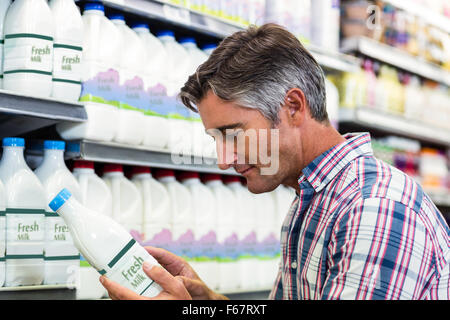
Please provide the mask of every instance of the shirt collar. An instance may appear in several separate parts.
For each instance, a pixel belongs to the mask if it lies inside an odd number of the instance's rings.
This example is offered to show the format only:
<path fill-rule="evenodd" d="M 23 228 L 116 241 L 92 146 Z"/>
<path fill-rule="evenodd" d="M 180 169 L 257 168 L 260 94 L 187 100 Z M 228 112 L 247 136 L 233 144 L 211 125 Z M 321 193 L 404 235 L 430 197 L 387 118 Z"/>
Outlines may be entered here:
<path fill-rule="evenodd" d="M 343 169 L 353 160 L 363 155 L 373 155 L 373 151 L 371 145 L 370 133 L 349 133 L 344 135 L 346 141 L 333 147 L 326 151 L 316 158 L 306 167 L 302 171 L 302 175 L 298 178 L 298 183 L 302 185 L 305 181 L 309 182 L 316 192 L 319 192 Z"/>

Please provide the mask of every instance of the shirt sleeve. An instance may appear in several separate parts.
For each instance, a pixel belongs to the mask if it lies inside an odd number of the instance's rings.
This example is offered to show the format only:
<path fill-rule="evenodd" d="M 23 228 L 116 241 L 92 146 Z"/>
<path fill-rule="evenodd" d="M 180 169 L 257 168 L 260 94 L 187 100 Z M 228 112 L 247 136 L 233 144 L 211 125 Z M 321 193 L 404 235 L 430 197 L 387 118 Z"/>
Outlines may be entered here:
<path fill-rule="evenodd" d="M 273 287 L 269 295 L 269 300 L 280 300 L 282 299 L 283 287 L 281 279 L 282 275 L 281 267 L 281 263 L 279 263 L 279 268 L 277 276 Z"/>
<path fill-rule="evenodd" d="M 321 294 L 321 299 L 420 299 L 427 295 L 426 291 L 435 273 L 433 248 L 431 239 L 419 215 L 410 208 L 398 202 L 392 200 L 379 198 L 360 199 L 349 211 L 338 214 L 328 247 L 327 256 L 327 271 L 326 278 Z"/>

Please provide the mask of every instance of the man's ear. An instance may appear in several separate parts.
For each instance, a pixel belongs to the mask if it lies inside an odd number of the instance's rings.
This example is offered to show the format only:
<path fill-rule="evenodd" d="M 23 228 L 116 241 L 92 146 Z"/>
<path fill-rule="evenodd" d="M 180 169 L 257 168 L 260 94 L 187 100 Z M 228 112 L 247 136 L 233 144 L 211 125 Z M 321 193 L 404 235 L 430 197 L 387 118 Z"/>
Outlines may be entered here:
<path fill-rule="evenodd" d="M 303 91 L 297 88 L 293 88 L 288 91 L 285 97 L 284 103 L 282 107 L 288 120 L 288 123 L 294 126 L 298 126 L 302 125 L 306 117 L 307 105 L 306 99 Z"/>

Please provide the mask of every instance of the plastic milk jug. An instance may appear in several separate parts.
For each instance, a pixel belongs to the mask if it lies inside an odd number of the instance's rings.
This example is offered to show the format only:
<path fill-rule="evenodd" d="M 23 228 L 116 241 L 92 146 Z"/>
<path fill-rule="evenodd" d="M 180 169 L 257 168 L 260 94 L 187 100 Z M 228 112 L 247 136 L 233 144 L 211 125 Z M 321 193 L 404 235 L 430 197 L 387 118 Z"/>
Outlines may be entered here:
<path fill-rule="evenodd" d="M 74 244 L 67 226 L 62 218 L 57 215 L 47 206 L 46 208 L 45 227 L 44 261 L 45 273 L 44 284 L 76 284 L 76 280 L 79 270 L 79 253 Z M 77 180 L 67 168 L 64 161 L 65 142 L 61 141 L 52 141 L 48 140 L 44 142 L 44 158 L 42 163 L 35 171 L 36 176 L 38 177 L 45 189 L 48 202 L 55 197 L 61 189 L 66 188 L 71 191 L 74 197 L 81 200 L 81 190 Z"/>
<path fill-rule="evenodd" d="M 217 219 L 217 257 L 219 264 L 218 277 L 219 281 L 218 286 L 219 291 L 234 289 L 239 286 L 239 277 L 237 276 L 239 272 L 237 252 L 237 233 L 233 226 L 233 221 L 236 217 L 236 201 L 231 190 L 224 185 L 221 180 L 221 176 L 217 174 L 205 174 L 203 180 L 205 184 L 212 192 L 214 196 Z"/>
<path fill-rule="evenodd" d="M 241 182 L 241 186 L 234 184 L 230 184 L 230 188 L 235 190 L 238 201 L 238 212 L 241 212 L 238 221 L 239 226 L 238 231 L 240 242 L 240 259 L 239 259 L 241 278 L 241 288 L 254 288 L 258 286 L 257 278 L 257 270 L 259 265 L 259 261 L 256 256 L 257 234 L 257 219 L 259 219 L 256 204 L 253 195 Z"/>
<path fill-rule="evenodd" d="M 7 12 L 4 23 L 3 89 L 14 91 L 24 94 L 38 96 L 49 97 L 52 92 L 53 46 L 55 28 L 52 13 L 48 5 L 46 0 L 17 0 L 12 3 Z"/>
<path fill-rule="evenodd" d="M 3 138 L 3 154 L 0 164 L 0 179 L 4 184 L 6 196 L 6 271 L 5 286 L 38 285 L 42 283 L 44 278 L 44 260 L 45 218 L 46 196 L 44 188 L 36 176 L 27 165 L 23 156 L 25 141 L 21 138 Z"/>
<path fill-rule="evenodd" d="M 50 0 L 49 5 L 53 14 L 55 26 L 54 46 L 53 69 L 53 82 L 52 97 L 73 101 L 78 101 L 81 92 L 82 56 L 83 32 L 83 23 L 80 12 L 73 0 Z"/>
<path fill-rule="evenodd" d="M 88 208 L 94 211 L 112 218 L 112 199 L 111 192 L 106 184 L 94 171 L 94 163 L 90 161 L 75 161 L 74 163 L 73 174 L 79 183 L 81 190 L 81 203 Z M 98 280 L 98 273 L 87 261 L 81 254 L 80 259 L 80 272 L 79 283 L 77 287 L 77 299 L 98 299 L 107 294 L 106 290 Z"/>
<path fill-rule="evenodd" d="M 118 91 L 119 79 L 118 69 L 121 55 L 115 54 L 121 50 L 121 36 L 120 32 L 112 22 L 105 17 L 104 8 L 103 3 L 97 2 L 95 3 L 86 3 L 82 17 L 83 24 L 82 79 L 83 84 L 80 100 L 85 105 L 88 121 L 81 123 L 74 123 L 66 122 L 57 124 L 56 129 L 63 139 L 67 140 L 88 139 L 98 141 L 111 141 L 115 134 L 118 110 L 116 93 Z"/>
<path fill-rule="evenodd" d="M 3 88 L 3 62 L 4 32 L 4 26 L 5 16 L 8 9 L 11 3 L 11 0 L 5 0 L 0 2 L 0 88 Z"/>
<path fill-rule="evenodd" d="M 193 214 L 191 223 L 195 226 L 193 229 L 195 238 L 194 253 L 194 259 L 190 261 L 191 265 L 203 281 L 211 288 L 218 288 L 218 278 L 219 268 L 215 253 L 217 240 L 217 216 L 215 210 L 215 199 L 212 191 L 201 182 L 198 172 L 180 172 L 179 179 L 189 190 L 191 195 L 191 211 Z"/>
<path fill-rule="evenodd" d="M 143 222 L 142 201 L 140 192 L 132 182 L 125 177 L 122 165 L 114 164 L 105 164 L 103 168 L 103 179 L 111 190 L 113 207 L 112 205 L 113 211 L 112 218 L 116 221 L 132 234 L 141 234 Z"/>
<path fill-rule="evenodd" d="M 155 174 L 155 176 L 165 187 L 168 192 L 170 200 L 171 212 L 172 239 L 171 250 L 174 253 L 186 259 L 192 259 L 192 250 L 194 239 L 193 228 L 191 218 L 191 204 L 192 200 L 188 189 L 182 184 L 176 180 L 174 171 L 166 169 L 158 169 Z"/>
<path fill-rule="evenodd" d="M 5 260 L 6 240 L 6 206 L 5 189 L 3 184 L 0 180 L 0 287 L 4 285 L 5 279 Z"/>
<path fill-rule="evenodd" d="M 199 114 L 192 111 L 190 111 L 192 122 L 192 154 L 198 156 L 203 156 L 205 144 L 204 143 L 206 134 L 205 129 L 201 121 Z M 189 37 L 180 39 L 180 44 L 185 48 L 188 53 L 190 57 L 191 64 L 190 69 L 188 72 L 189 75 L 193 75 L 198 67 L 206 61 L 208 57 L 203 51 L 198 48 L 196 42 L 194 38 Z"/>
<path fill-rule="evenodd" d="M 166 60 L 166 50 L 160 40 L 151 33 L 147 24 L 140 23 L 133 26 L 133 30 L 137 33 L 143 43 L 146 56 L 145 63 L 142 67 L 143 71 L 144 90 L 148 91 L 153 88 L 163 85 L 163 81 L 165 74 Z M 142 143 L 145 146 L 160 148 L 166 148 L 170 134 L 168 121 L 166 117 L 164 99 L 158 99 L 152 96 L 149 100 L 149 104 L 145 108 L 144 112 L 145 118 L 145 131 Z"/>
<path fill-rule="evenodd" d="M 164 82 L 166 83 L 167 92 L 168 100 L 167 98 L 168 117 L 170 132 L 168 144 L 168 149 L 174 152 L 186 154 L 192 154 L 192 123 L 186 119 L 190 116 L 189 110 L 185 107 L 177 100 L 177 96 L 185 82 L 187 81 L 191 63 L 189 55 L 183 46 L 176 41 L 172 31 L 162 31 L 158 33 L 158 37 L 165 47 L 167 55 L 166 62 L 167 68 Z"/>
<path fill-rule="evenodd" d="M 161 247 L 167 249 L 171 242 L 171 222 L 170 201 L 168 192 L 162 184 L 152 177 L 151 171 L 149 167 L 140 167 L 136 166 L 131 168 L 131 180 L 140 192 L 143 211 L 143 225 L 142 229 L 143 233 L 141 240 L 146 245 Z"/>
<path fill-rule="evenodd" d="M 118 112 L 117 125 L 114 140 L 120 143 L 138 145 L 142 143 L 145 132 L 145 120 L 142 109 L 140 109 L 142 101 L 133 98 L 144 92 L 143 82 L 141 72 L 146 57 L 144 45 L 137 33 L 127 26 L 123 15 L 119 14 L 115 14 L 109 17 L 121 33 L 121 48 L 119 52 L 115 53 L 121 56 L 119 67 L 120 90 L 121 96 L 119 96 L 120 106 Z"/>
<path fill-rule="evenodd" d="M 56 211 L 66 222 L 69 228 L 77 248 L 90 264 L 101 274 L 127 288 L 132 290 L 140 295 L 150 297 L 156 296 L 162 291 L 161 287 L 148 277 L 141 268 L 145 260 L 154 265 L 158 265 L 157 261 L 141 246 L 132 237 L 122 226 L 112 219 L 89 209 L 80 204 L 71 194 L 67 189 L 63 189 L 51 202 L 49 205 L 51 209 Z"/>

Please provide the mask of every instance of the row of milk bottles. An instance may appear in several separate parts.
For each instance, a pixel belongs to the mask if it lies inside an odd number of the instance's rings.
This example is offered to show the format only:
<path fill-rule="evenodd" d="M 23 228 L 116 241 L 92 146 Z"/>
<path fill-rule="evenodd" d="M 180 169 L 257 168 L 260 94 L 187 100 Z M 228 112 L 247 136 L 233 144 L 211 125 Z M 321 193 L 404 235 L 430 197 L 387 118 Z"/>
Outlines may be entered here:
<path fill-rule="evenodd" d="M 176 102 L 175 97 L 187 79 L 214 49 L 215 45 L 206 45 L 202 51 L 197 46 L 193 38 L 186 38 L 176 42 L 173 31 L 160 31 L 157 38 L 151 33 L 147 24 L 139 23 L 130 28 L 125 22 L 123 15 L 117 14 L 111 15 L 109 20 L 105 15 L 103 4 L 98 1 L 86 2 L 82 16 L 73 0 L 25 0 L 5 0 L 0 2 L 0 34 L 4 42 L 1 73 L 4 89 L 30 95 L 52 97 L 67 100 L 77 101 L 84 92 L 85 83 L 99 75 L 114 70 L 118 73 L 119 86 L 130 88 L 137 77 L 143 81 L 143 91 L 160 86 L 165 88 L 167 95 L 174 99 L 169 101 L 180 109 L 180 101 Z M 119 108 L 105 102 L 87 98 L 83 100 L 89 121 L 80 124 L 64 123 L 58 125 L 57 130 L 65 140 L 86 139 L 101 141 L 114 141 L 120 143 L 166 149 L 177 152 L 215 158 L 215 151 L 213 139 L 204 133 L 203 127 L 198 116 L 187 109 L 181 112 L 191 118 L 170 117 L 165 113 L 168 106 L 160 106 L 158 110 L 163 112 L 162 116 L 136 108 Z"/>
<path fill-rule="evenodd" d="M 114 14 L 106 17 L 102 3 L 86 3 L 82 17 L 84 29 L 83 42 L 83 70 L 82 81 L 85 82 L 100 74 L 112 69 L 118 71 L 119 79 L 119 86 L 126 87 L 125 84 L 136 77 L 142 79 L 143 91 L 160 86 L 166 89 L 166 97 L 173 97 L 165 103 L 176 104 L 176 108 L 183 108 L 175 98 L 189 76 L 194 73 L 197 67 L 207 60 L 208 56 L 214 49 L 215 45 L 208 45 L 201 51 L 193 38 L 184 38 L 177 42 L 173 32 L 168 30 L 158 32 L 157 37 L 152 34 L 147 24 L 139 23 L 130 27 L 126 24 L 123 14 Z M 102 141 L 111 141 L 132 145 L 141 145 L 201 156 L 214 157 L 215 153 L 213 139 L 205 134 L 199 118 L 186 109 L 182 110 L 196 121 L 185 120 L 187 118 L 172 117 L 167 114 L 169 105 L 158 106 L 158 112 L 162 111 L 163 116 L 128 108 L 116 108 L 104 103 L 94 101 L 84 101 L 88 118 L 87 122 L 80 124 L 63 123 L 57 126 L 58 131 L 65 140 L 88 139 Z M 150 105 L 150 111 L 154 111 L 155 105 Z"/>

